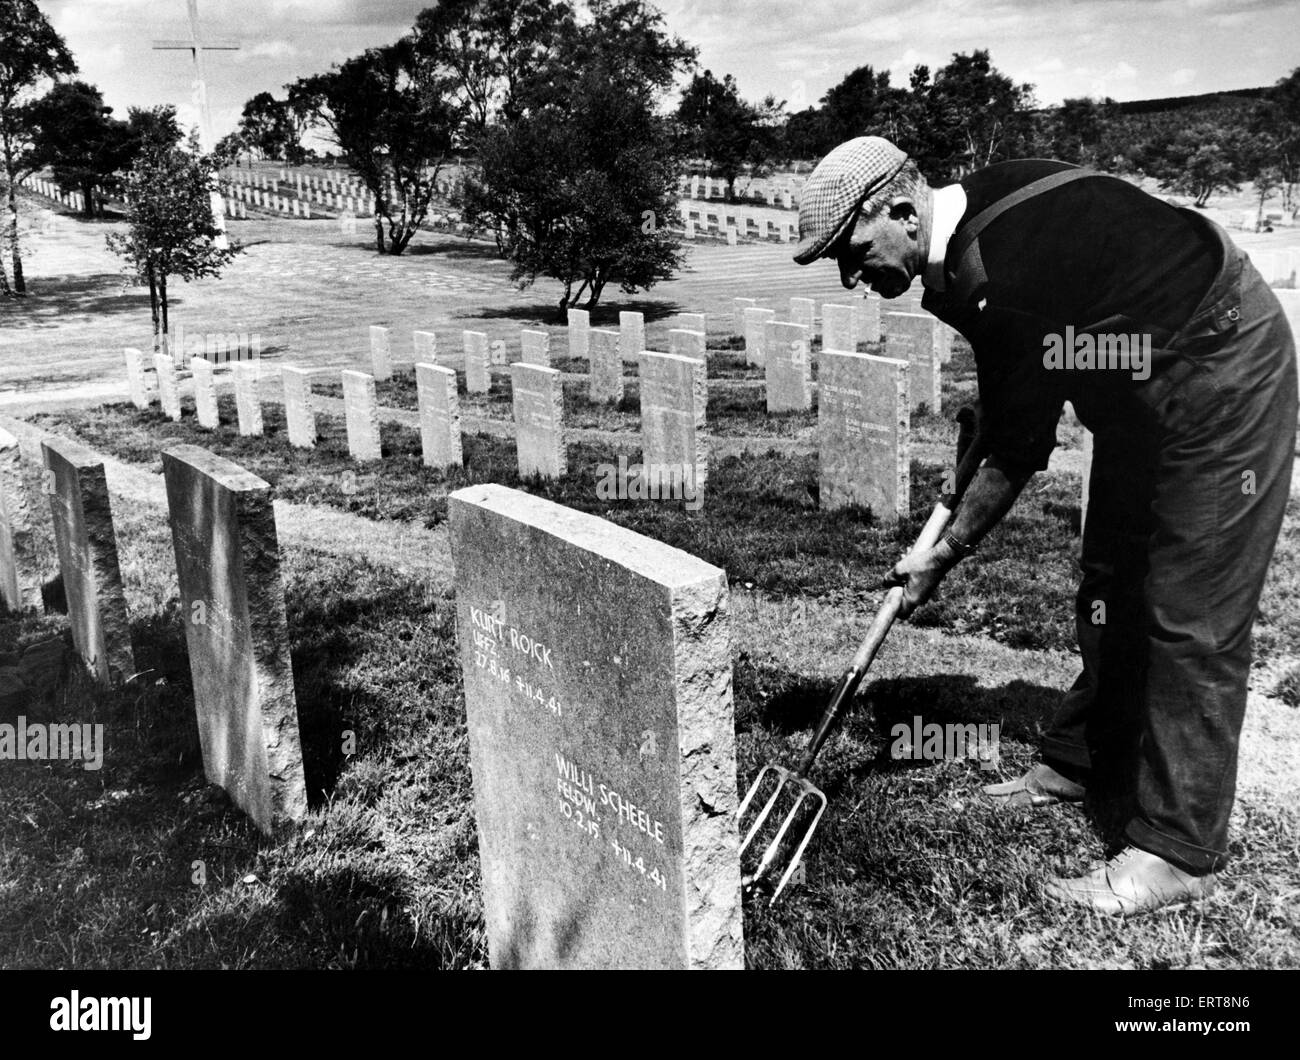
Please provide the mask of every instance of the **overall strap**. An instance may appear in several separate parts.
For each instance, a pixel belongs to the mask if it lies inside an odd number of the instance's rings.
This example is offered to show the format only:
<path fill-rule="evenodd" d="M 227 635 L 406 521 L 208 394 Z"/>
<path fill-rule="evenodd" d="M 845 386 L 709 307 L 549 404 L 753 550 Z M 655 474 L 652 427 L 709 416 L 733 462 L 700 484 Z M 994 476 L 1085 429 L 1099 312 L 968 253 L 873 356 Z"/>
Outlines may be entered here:
<path fill-rule="evenodd" d="M 1014 191 L 992 203 L 975 216 L 961 231 L 957 238 L 953 249 L 957 262 L 956 280 L 953 295 L 964 304 L 987 280 L 979 250 L 978 237 L 990 224 L 1008 210 L 1030 199 L 1068 183 L 1085 178 L 1106 177 L 1110 179 L 1120 179 L 1080 167 L 1054 173 L 1038 179 Z"/>

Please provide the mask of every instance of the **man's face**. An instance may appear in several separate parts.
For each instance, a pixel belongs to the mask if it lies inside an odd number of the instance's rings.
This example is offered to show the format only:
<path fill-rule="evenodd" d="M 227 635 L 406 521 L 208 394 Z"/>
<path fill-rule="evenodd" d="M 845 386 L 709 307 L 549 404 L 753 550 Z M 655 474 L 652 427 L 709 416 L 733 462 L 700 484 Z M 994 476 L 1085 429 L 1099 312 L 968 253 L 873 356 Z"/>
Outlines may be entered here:
<path fill-rule="evenodd" d="M 906 292 L 922 266 L 917 234 L 916 214 L 910 203 L 897 203 L 868 220 L 859 216 L 854 226 L 847 231 L 832 249 L 830 255 L 838 265 L 843 286 L 852 290 L 860 280 L 868 284 L 877 294 L 887 299 L 897 298 Z"/>

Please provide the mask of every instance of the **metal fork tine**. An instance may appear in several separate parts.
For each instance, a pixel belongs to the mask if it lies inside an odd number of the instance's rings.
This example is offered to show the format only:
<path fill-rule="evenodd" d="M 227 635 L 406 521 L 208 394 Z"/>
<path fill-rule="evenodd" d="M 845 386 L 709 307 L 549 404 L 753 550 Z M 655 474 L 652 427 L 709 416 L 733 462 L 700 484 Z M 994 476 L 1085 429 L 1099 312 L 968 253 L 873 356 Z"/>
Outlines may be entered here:
<path fill-rule="evenodd" d="M 786 771 L 777 767 L 765 766 L 737 813 L 742 816 L 752 797 L 756 792 L 764 774 L 770 770 L 777 776 L 777 783 L 771 795 L 751 827 L 740 847 L 740 853 L 743 854 L 770 814 L 787 782 Z"/>
<path fill-rule="evenodd" d="M 820 806 L 806 832 L 778 886 L 771 897 L 769 905 L 774 905 L 795 871 L 814 833 L 827 806 L 827 801 L 825 795 L 817 790 L 816 795 L 820 798 Z"/>

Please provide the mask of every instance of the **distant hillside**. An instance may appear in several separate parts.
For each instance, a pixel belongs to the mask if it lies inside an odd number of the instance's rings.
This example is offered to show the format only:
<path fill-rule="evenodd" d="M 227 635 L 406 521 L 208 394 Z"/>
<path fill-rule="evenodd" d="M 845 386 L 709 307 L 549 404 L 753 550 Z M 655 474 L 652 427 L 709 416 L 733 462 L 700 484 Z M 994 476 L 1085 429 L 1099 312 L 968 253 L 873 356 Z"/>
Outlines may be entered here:
<path fill-rule="evenodd" d="M 1240 89 L 1217 93 L 1210 93 L 1191 96 L 1169 97 L 1118 103 L 1119 111 L 1124 114 L 1141 114 L 1161 112 L 1184 112 L 1189 109 L 1204 110 L 1211 112 L 1226 109 L 1248 108 L 1267 93 L 1269 87 Z"/>

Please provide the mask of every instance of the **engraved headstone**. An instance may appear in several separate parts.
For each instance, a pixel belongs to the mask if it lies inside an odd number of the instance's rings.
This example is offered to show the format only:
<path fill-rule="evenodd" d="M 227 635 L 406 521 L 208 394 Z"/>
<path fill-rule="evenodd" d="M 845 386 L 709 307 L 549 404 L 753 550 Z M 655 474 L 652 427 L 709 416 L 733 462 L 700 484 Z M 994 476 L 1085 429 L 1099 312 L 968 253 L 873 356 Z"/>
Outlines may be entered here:
<path fill-rule="evenodd" d="M 124 354 L 127 371 L 128 394 L 131 402 L 137 409 L 146 410 L 150 407 L 150 398 L 145 374 L 143 356 L 142 351 L 132 348 L 125 348 Z"/>
<path fill-rule="evenodd" d="M 484 332 L 463 331 L 466 380 L 466 390 L 470 393 L 489 393 L 491 386 L 491 379 L 489 367 L 489 356 L 488 337 Z"/>
<path fill-rule="evenodd" d="M 277 535 L 270 485 L 237 465 L 195 446 L 177 446 L 163 452 L 163 467 L 205 775 L 210 782 L 223 787 L 263 833 L 269 834 L 306 816 L 307 799 Z"/>
<path fill-rule="evenodd" d="M 707 379 L 705 362 L 699 358 L 646 351 L 641 356 L 639 369 L 642 460 L 645 472 L 652 483 L 660 483 L 679 472 L 683 487 L 694 486 L 695 497 L 702 499 L 708 473 L 708 441 L 706 433 Z"/>
<path fill-rule="evenodd" d="M 844 352 L 855 352 L 857 347 L 857 337 L 854 307 L 850 305 L 823 303 L 822 349 Z"/>
<path fill-rule="evenodd" d="M 681 313 L 674 320 L 674 328 L 689 331 L 696 331 L 707 334 L 706 315 L 702 313 Z"/>
<path fill-rule="evenodd" d="M 811 331 L 804 326 L 786 322 L 769 321 L 765 326 L 767 354 L 765 366 L 765 384 L 768 412 L 801 411 L 812 408 L 811 359 Z"/>
<path fill-rule="evenodd" d="M 567 470 L 567 457 L 563 434 L 563 403 L 562 374 L 555 369 L 520 362 L 511 366 L 513 412 L 516 434 L 518 469 L 521 477 L 563 478 Z"/>
<path fill-rule="evenodd" d="M 264 426 L 260 395 L 260 363 L 249 361 L 235 364 L 232 369 L 236 400 L 239 430 L 240 436 L 259 436 L 263 434 Z"/>
<path fill-rule="evenodd" d="M 550 350 L 550 336 L 548 331 L 526 329 L 521 331 L 521 360 L 525 363 L 551 367 Z"/>
<path fill-rule="evenodd" d="M 379 460 L 382 456 L 379 415 L 374 378 L 368 374 L 351 370 L 342 370 L 342 377 L 349 452 L 353 459 L 362 462 Z"/>
<path fill-rule="evenodd" d="M 391 365 L 390 334 L 389 328 L 381 326 L 370 326 L 369 331 L 372 368 L 372 375 L 377 382 L 387 381 L 392 378 Z"/>
<path fill-rule="evenodd" d="M 776 320 L 776 314 L 774 310 L 752 307 L 747 307 L 744 311 L 743 329 L 746 359 L 747 364 L 762 366 L 765 362 L 766 323 Z"/>
<path fill-rule="evenodd" d="M 494 968 L 733 969 L 743 966 L 743 944 L 727 581 L 725 572 L 678 550 L 600 519 L 502 486 L 483 484 L 451 494 L 449 516 L 489 960 Z"/>
<path fill-rule="evenodd" d="M 309 449 L 314 448 L 317 435 L 315 413 L 311 403 L 311 372 L 292 366 L 282 366 L 280 371 L 284 394 L 284 406 L 289 440 L 292 447 Z"/>
<path fill-rule="evenodd" d="M 40 576 L 29 496 L 23 481 L 22 457 L 18 440 L 7 431 L 0 429 L 0 603 L 10 611 L 41 607 Z"/>
<path fill-rule="evenodd" d="M 80 444 L 48 435 L 42 441 L 45 483 L 51 509 L 55 541 L 75 649 L 100 686 L 108 687 L 122 683 L 135 674 L 129 623 L 104 465 L 98 456 Z"/>
<path fill-rule="evenodd" d="M 182 417 L 182 410 L 177 369 L 173 359 L 165 353 L 156 353 L 154 357 L 155 372 L 157 380 L 160 403 L 163 413 L 173 421 L 179 421 Z"/>
<path fill-rule="evenodd" d="M 453 369 L 430 364 L 416 363 L 416 374 L 423 461 L 426 466 L 437 468 L 462 465 L 463 459 L 459 406 L 456 375 Z"/>
<path fill-rule="evenodd" d="M 823 351 L 819 359 L 818 406 L 819 506 L 826 511 L 851 505 L 869 507 L 878 520 L 892 522 L 906 516 L 909 510 L 909 439 L 910 409 L 908 389 L 909 364 L 905 361 L 849 352 Z"/>
<path fill-rule="evenodd" d="M 207 429 L 215 429 L 220 425 L 213 364 L 205 358 L 197 357 L 191 360 L 191 370 L 197 418 L 200 425 Z"/>
<path fill-rule="evenodd" d="M 604 329 L 591 329 L 589 333 L 590 373 L 590 384 L 589 399 L 594 403 L 617 403 L 623 399 L 624 384 L 618 332 Z"/>
<path fill-rule="evenodd" d="M 910 390 L 914 409 L 925 406 L 933 413 L 941 411 L 941 368 L 937 319 L 927 313 L 891 313 L 883 314 L 886 353 L 892 358 L 907 360 L 911 365 Z"/>

